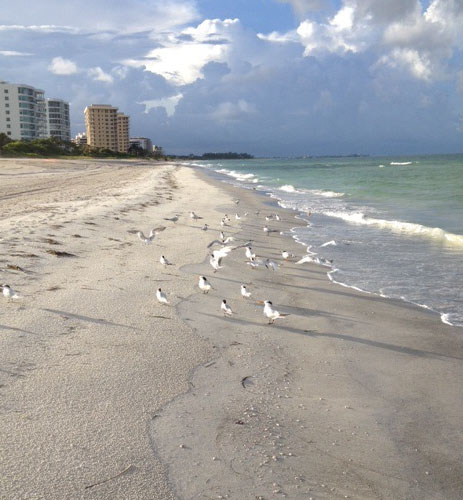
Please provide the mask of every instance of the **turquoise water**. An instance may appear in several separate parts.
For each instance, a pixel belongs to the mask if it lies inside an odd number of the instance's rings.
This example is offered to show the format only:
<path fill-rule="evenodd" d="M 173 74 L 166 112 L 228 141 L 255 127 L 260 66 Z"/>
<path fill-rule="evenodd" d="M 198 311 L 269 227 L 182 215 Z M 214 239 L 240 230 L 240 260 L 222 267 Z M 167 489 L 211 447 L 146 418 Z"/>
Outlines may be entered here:
<path fill-rule="evenodd" d="M 285 159 L 264 159 L 211 162 L 197 162 L 203 167 L 214 171 L 230 182 L 246 187 L 261 190 L 278 199 L 282 205 L 304 213 L 311 212 L 307 227 L 294 232 L 295 239 L 309 247 L 315 257 L 333 260 L 332 268 L 327 272 L 332 280 L 367 291 L 410 301 L 439 312 L 444 322 L 463 326 L 463 155 L 439 156 Z M 329 241 L 335 241 L 335 245 L 321 246 Z"/>

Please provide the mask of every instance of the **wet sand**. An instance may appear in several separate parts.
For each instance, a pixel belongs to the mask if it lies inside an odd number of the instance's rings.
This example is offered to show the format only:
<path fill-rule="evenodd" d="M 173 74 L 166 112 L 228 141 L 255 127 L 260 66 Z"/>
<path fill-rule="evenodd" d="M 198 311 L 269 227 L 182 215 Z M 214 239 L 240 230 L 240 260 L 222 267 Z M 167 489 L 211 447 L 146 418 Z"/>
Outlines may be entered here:
<path fill-rule="evenodd" d="M 438 316 L 401 302 L 368 295 L 330 283 L 322 266 L 281 261 L 281 249 L 302 257 L 304 248 L 288 237 L 291 227 L 304 223 L 262 196 L 208 179 L 203 173 L 178 165 L 119 162 L 57 162 L 0 160 L 1 247 L 0 280 L 18 290 L 23 298 L 15 302 L 0 301 L 0 477 L 0 498 L 196 499 L 209 498 L 252 499 L 260 498 L 463 499 L 462 433 L 463 409 L 463 355 L 461 329 L 442 324 Z M 225 212 L 233 219 L 224 232 L 235 237 L 236 246 L 252 239 L 254 252 L 283 264 L 277 272 L 247 267 L 242 247 L 224 259 L 224 268 L 213 274 L 206 245 L 218 236 L 220 219 Z M 266 324 L 258 299 L 269 299 L 288 317 L 272 325 Z M 162 225 L 167 227 L 151 245 L 143 245 L 132 232 Z M 262 230 L 265 215 L 278 212 L 283 221 L 268 224 L 279 231 L 266 237 Z M 207 275 L 215 289 L 205 296 L 197 288 L 197 274 Z M 158 305 L 154 293 L 160 285 L 167 293 L 171 306 Z M 219 304 L 225 297 L 235 313 L 232 318 L 223 318 Z M 246 283 L 253 296 L 248 302 L 239 295 L 240 283 Z M 162 253 L 176 265 L 164 270 L 157 260 Z M 236 211 L 252 214 L 238 222 L 232 217 Z M 191 209 L 204 218 L 195 222 L 187 216 Z M 58 257 L 47 250 L 65 251 L 73 257 Z M 180 213 L 177 225 L 162 219 Z M 205 221 L 211 226 L 207 233 L 199 229 Z"/>

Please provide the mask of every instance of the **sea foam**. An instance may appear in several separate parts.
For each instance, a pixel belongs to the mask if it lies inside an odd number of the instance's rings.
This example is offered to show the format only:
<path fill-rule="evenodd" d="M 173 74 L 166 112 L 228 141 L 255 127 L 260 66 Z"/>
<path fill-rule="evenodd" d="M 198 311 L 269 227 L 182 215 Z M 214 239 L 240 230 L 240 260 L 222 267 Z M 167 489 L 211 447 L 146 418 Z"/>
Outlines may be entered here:
<path fill-rule="evenodd" d="M 394 232 L 407 234 L 411 235 L 427 237 L 442 243 L 463 247 L 463 235 L 449 233 L 440 228 L 433 228 L 414 223 L 395 220 L 387 220 L 368 217 L 364 214 L 360 212 L 352 213 L 332 211 L 325 211 L 324 215 L 341 219 L 353 224 L 368 225 L 390 230 Z"/>

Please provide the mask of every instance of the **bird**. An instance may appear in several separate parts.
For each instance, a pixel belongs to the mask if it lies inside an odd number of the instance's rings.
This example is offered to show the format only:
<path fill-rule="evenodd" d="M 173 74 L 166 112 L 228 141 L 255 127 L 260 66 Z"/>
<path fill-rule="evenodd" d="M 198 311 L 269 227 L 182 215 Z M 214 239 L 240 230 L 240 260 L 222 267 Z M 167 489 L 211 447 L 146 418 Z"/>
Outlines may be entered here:
<path fill-rule="evenodd" d="M 236 204 L 234 205 L 238 205 L 240 203 L 240 199 L 235 199 L 232 201 Z"/>
<path fill-rule="evenodd" d="M 245 254 L 248 259 L 251 259 L 256 257 L 256 254 L 252 252 L 252 248 L 250 246 L 246 246 L 245 249 Z"/>
<path fill-rule="evenodd" d="M 241 286 L 241 296 L 244 298 L 250 298 L 251 296 L 251 292 L 248 292 L 246 287 L 243 283 Z"/>
<path fill-rule="evenodd" d="M 208 225 L 206 222 L 201 229 L 204 231 L 207 231 L 208 229 Z"/>
<path fill-rule="evenodd" d="M 213 288 L 210 284 L 205 276 L 200 276 L 199 279 L 198 285 L 199 289 L 204 293 L 202 294 L 206 294 Z"/>
<path fill-rule="evenodd" d="M 218 269 L 220 269 L 224 266 L 221 266 L 222 258 L 215 258 L 213 254 L 210 255 L 210 259 L 209 261 L 214 270 L 213 272 L 216 273 Z"/>
<path fill-rule="evenodd" d="M 190 218 L 192 218 L 194 220 L 202 219 L 203 218 L 199 216 L 193 211 L 191 211 L 190 214 Z"/>
<path fill-rule="evenodd" d="M 161 255 L 160 259 L 160 263 L 165 267 L 172 265 L 174 265 L 166 259 L 164 255 Z"/>
<path fill-rule="evenodd" d="M 266 221 L 269 221 L 273 219 L 273 216 L 271 215 L 267 216 L 265 218 Z"/>
<path fill-rule="evenodd" d="M 282 255 L 283 259 L 288 260 L 290 258 L 294 258 L 295 256 L 295 255 L 288 252 L 289 251 L 284 250 L 283 252 L 282 250 Z"/>
<path fill-rule="evenodd" d="M 264 308 L 263 312 L 264 316 L 268 318 L 268 323 L 271 324 L 277 319 L 281 319 L 289 315 L 287 314 L 282 314 L 277 311 L 278 310 L 273 309 L 273 305 L 271 301 L 267 300 L 263 302 L 259 301 L 260 304 L 264 304 Z"/>
<path fill-rule="evenodd" d="M 268 236 L 269 234 L 269 230 L 268 226 L 264 226 L 263 228 L 263 232 Z"/>
<path fill-rule="evenodd" d="M 277 271 L 279 267 L 279 264 L 267 258 L 264 263 L 264 264 L 267 269 L 271 269 L 273 271 Z"/>
<path fill-rule="evenodd" d="M 279 215 L 278 214 L 274 214 L 276 215 L 274 216 L 277 221 L 280 221 L 281 219 Z"/>
<path fill-rule="evenodd" d="M 169 304 L 168 300 L 167 299 L 166 294 L 162 292 L 161 288 L 158 288 L 156 292 L 156 296 L 158 300 L 161 304 Z"/>
<path fill-rule="evenodd" d="M 225 227 L 226 225 L 225 220 L 222 218 L 220 222 L 221 227 Z"/>
<path fill-rule="evenodd" d="M 166 229 L 164 226 L 159 226 L 161 227 L 153 228 L 150 232 L 150 233 L 148 237 L 146 237 L 142 231 L 138 231 L 137 234 L 138 238 L 147 245 L 151 243 L 155 238 L 155 236 Z"/>
<path fill-rule="evenodd" d="M 17 293 L 17 292 L 12 289 L 8 284 L 3 284 L 2 287 L 2 292 L 4 297 L 9 300 L 12 299 L 19 299 L 20 297 Z"/>
<path fill-rule="evenodd" d="M 210 255 L 210 263 L 214 270 L 214 274 L 217 270 L 222 268 L 221 263 L 222 263 L 222 259 L 228 255 L 228 253 L 233 249 L 229 245 L 218 250 L 213 251 Z"/>
<path fill-rule="evenodd" d="M 251 269 L 255 269 L 260 266 L 266 265 L 264 261 L 261 259 L 259 259 L 254 256 L 250 258 L 249 262 L 247 262 L 247 265 L 251 266 Z"/>
<path fill-rule="evenodd" d="M 238 220 L 242 219 L 241 218 L 239 214 L 237 212 L 235 215 L 235 219 Z"/>
<path fill-rule="evenodd" d="M 233 312 L 230 306 L 227 304 L 225 299 L 224 298 L 221 305 L 221 309 L 223 312 L 224 316 L 230 316 L 234 313 Z"/>
<path fill-rule="evenodd" d="M 176 214 L 176 215 L 170 218 L 164 218 L 164 220 L 169 221 L 176 223 L 179 219 L 179 215 Z"/>

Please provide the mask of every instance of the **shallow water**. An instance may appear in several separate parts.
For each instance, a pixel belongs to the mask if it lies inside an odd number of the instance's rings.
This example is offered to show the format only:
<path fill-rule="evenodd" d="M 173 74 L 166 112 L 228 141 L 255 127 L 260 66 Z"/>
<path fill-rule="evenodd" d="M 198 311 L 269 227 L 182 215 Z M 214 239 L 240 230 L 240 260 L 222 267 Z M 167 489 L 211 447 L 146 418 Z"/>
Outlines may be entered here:
<path fill-rule="evenodd" d="M 300 212 L 311 212 L 307 227 L 294 230 L 295 239 L 309 247 L 315 258 L 334 260 L 328 276 L 337 282 L 367 291 L 405 300 L 427 307 L 439 313 L 443 321 L 463 327 L 463 155 L 393 158 L 360 157 L 350 158 L 268 159 L 242 161 L 196 162 L 200 166 L 218 173 L 236 184 L 266 192 L 284 206 Z M 322 246 L 331 240 L 336 243 Z"/>

